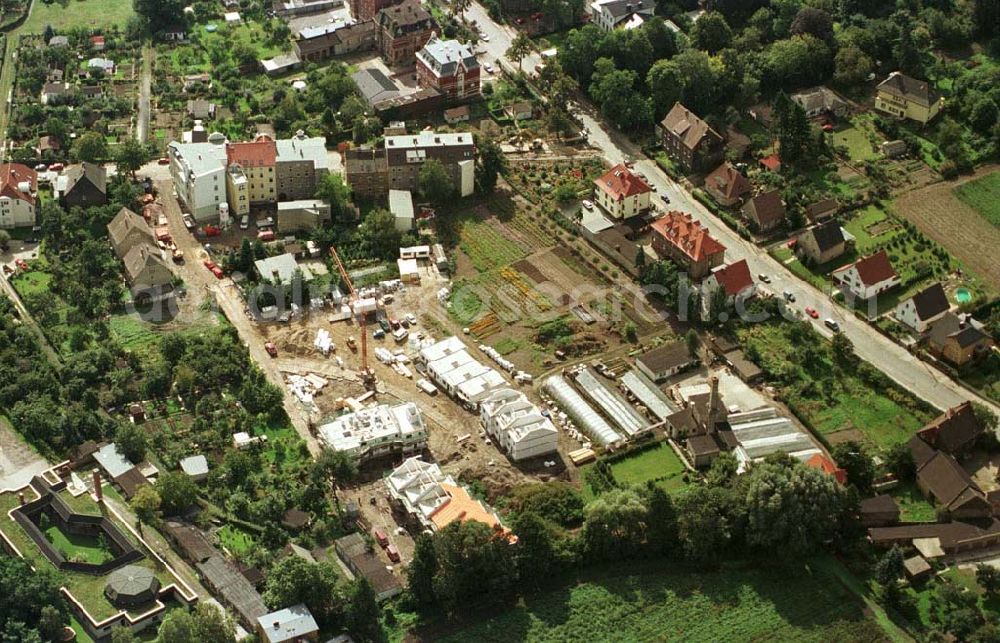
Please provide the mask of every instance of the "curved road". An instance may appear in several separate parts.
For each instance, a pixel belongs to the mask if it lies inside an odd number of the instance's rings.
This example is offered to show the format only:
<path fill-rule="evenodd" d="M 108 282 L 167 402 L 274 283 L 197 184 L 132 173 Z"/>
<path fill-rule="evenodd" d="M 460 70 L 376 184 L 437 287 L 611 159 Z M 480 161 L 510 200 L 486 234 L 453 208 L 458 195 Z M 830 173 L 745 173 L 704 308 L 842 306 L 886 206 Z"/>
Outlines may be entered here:
<path fill-rule="evenodd" d="M 600 150 L 611 163 L 619 163 L 626 159 L 635 160 L 635 169 L 642 172 L 656 189 L 658 195 L 666 194 L 670 199 L 670 208 L 689 212 L 698 217 L 716 239 L 720 240 L 727 248 L 726 259 L 730 262 L 746 259 L 753 275 L 765 274 L 771 278 L 768 288 L 775 293 L 792 292 L 796 300 L 794 307 L 800 311 L 807 306 L 818 310 L 820 319 L 814 320 L 806 317 L 822 335 L 829 337 L 833 334 L 820 320 L 827 318 L 835 319 L 843 332 L 853 343 L 858 355 L 881 370 L 900 385 L 941 410 L 954 406 L 966 400 L 978 401 L 1000 415 L 1000 407 L 975 394 L 912 354 L 831 300 L 828 295 L 794 276 L 762 248 L 742 238 L 702 205 L 682 186 L 671 179 L 633 143 L 624 135 L 605 124 L 588 104 L 584 110 L 575 112 L 587 131 L 590 144 Z M 517 70 L 517 65 L 507 60 L 505 54 L 515 34 L 513 29 L 494 23 L 480 4 L 474 1 L 466 13 L 467 19 L 474 19 L 479 29 L 487 34 L 491 40 L 480 45 L 489 55 L 502 62 L 508 70 Z M 524 71 L 530 73 L 540 61 L 539 56 L 533 55 L 522 61 Z"/>

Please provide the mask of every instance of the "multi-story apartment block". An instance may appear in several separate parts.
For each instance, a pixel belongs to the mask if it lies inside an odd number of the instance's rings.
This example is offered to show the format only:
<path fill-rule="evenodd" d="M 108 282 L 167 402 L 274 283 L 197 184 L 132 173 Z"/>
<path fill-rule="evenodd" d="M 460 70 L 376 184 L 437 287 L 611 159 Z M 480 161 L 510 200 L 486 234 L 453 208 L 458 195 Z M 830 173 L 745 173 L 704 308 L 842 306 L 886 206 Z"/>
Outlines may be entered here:
<path fill-rule="evenodd" d="M 358 21 L 374 19 L 382 9 L 398 4 L 399 0 L 348 0 L 348 3 L 352 17 Z"/>
<path fill-rule="evenodd" d="M 680 165 L 686 171 L 705 171 L 717 166 L 722 159 L 724 150 L 723 138 L 704 121 L 678 102 L 674 106 L 657 127 L 658 136 L 669 158 Z"/>
<path fill-rule="evenodd" d="M 388 194 L 388 166 L 384 149 L 378 149 L 365 146 L 347 150 L 344 155 L 345 175 L 354 196 L 363 199 L 381 199 Z"/>
<path fill-rule="evenodd" d="M 478 97 L 480 93 L 480 66 L 471 47 L 456 40 L 442 40 L 434 35 L 416 55 L 418 83 L 423 87 L 435 89 L 451 99 L 462 100 Z"/>
<path fill-rule="evenodd" d="M 418 177 L 420 169 L 427 160 L 434 159 L 441 162 L 449 172 L 456 190 L 463 196 L 467 196 L 474 191 L 474 169 L 476 150 L 472 135 L 468 133 L 439 133 L 431 131 L 422 131 L 416 134 L 385 137 L 385 151 L 387 162 L 389 188 L 415 191 L 419 190 Z"/>
<path fill-rule="evenodd" d="M 171 171 L 178 197 L 199 223 L 219 221 L 220 204 L 228 203 L 230 215 L 239 217 L 249 213 L 252 205 L 311 198 L 315 196 L 318 183 L 330 170 L 323 137 L 307 137 L 301 131 L 291 138 L 275 140 L 267 135 L 258 136 L 253 142 L 229 143 L 222 134 L 212 134 L 205 143 L 171 143 L 168 148 Z"/>
<path fill-rule="evenodd" d="M 21 164 L 13 163 L 0 164 L 0 229 L 34 226 L 36 221 L 37 173 L 32 169 Z"/>
<path fill-rule="evenodd" d="M 436 28 L 436 24 L 430 13 L 415 0 L 407 0 L 403 3 L 382 9 L 376 17 L 378 50 L 389 65 L 401 65 L 413 62 L 416 53 L 430 40 Z"/>

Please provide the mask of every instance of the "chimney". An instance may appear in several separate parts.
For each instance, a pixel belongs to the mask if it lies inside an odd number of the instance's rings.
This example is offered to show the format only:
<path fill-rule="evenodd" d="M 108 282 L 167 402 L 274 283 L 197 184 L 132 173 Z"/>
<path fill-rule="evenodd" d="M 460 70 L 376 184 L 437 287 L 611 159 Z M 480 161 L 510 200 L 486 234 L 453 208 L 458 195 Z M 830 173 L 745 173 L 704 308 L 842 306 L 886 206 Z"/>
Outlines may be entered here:
<path fill-rule="evenodd" d="M 95 495 L 98 503 L 103 502 L 103 493 L 101 481 L 101 475 L 99 469 L 95 468 L 93 471 L 93 482 Z"/>
<path fill-rule="evenodd" d="M 19 505 L 24 505 L 25 503 L 25 497 L 24 492 L 18 492 L 18 501 Z"/>
<path fill-rule="evenodd" d="M 709 432 L 714 432 L 717 418 L 716 409 L 718 402 L 718 377 L 713 376 L 710 379 L 711 390 L 709 400 L 709 407 L 706 427 Z"/>
<path fill-rule="evenodd" d="M 274 621 L 273 624 L 273 628 L 276 630 L 280 628 L 280 624 L 278 621 Z"/>

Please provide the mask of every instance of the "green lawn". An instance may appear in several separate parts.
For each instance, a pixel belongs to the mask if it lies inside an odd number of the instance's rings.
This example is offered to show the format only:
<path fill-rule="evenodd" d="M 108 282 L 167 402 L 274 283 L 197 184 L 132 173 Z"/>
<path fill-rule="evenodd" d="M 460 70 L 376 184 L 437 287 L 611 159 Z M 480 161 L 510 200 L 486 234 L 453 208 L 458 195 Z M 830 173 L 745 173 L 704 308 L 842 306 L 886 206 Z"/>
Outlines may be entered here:
<path fill-rule="evenodd" d="M 791 334 L 794 324 L 786 322 L 756 323 L 738 331 L 740 342 L 746 349 L 758 353 L 760 366 L 767 374 L 780 374 L 771 377 L 782 399 L 819 433 L 824 435 L 846 430 L 859 430 L 872 445 L 879 447 L 893 445 L 907 440 L 933 416 L 921 402 L 880 375 L 882 381 L 875 385 L 866 384 L 855 372 L 838 370 L 833 366 L 831 344 L 811 329 L 809 341 L 812 354 L 803 362 L 802 349 Z"/>
<path fill-rule="evenodd" d="M 50 2 L 35 0 L 31 13 L 22 30 L 27 33 L 42 33 L 47 25 L 51 25 L 57 32 L 64 33 L 68 30 L 79 27 L 90 28 L 105 26 L 115 26 L 124 28 L 130 17 L 134 15 L 132 0 L 54 0 Z"/>
<path fill-rule="evenodd" d="M 914 483 L 907 483 L 893 489 L 890 494 L 896 501 L 900 509 L 900 520 L 906 522 L 928 522 L 937 520 L 935 508 L 918 489 Z"/>
<path fill-rule="evenodd" d="M 248 533 L 231 525 L 226 524 L 218 530 L 217 535 L 223 548 L 233 555 L 238 556 L 248 553 L 255 547 L 255 539 Z"/>
<path fill-rule="evenodd" d="M 878 155 L 873 148 L 867 131 L 863 127 L 851 126 L 843 129 L 839 129 L 832 134 L 833 143 L 837 146 L 845 146 L 848 150 L 848 157 L 852 163 L 876 158 Z"/>
<path fill-rule="evenodd" d="M 1000 170 L 953 188 L 955 196 L 977 211 L 982 216 L 995 226 L 1000 227 Z"/>
<path fill-rule="evenodd" d="M 509 265 L 525 257 L 527 253 L 517 244 L 501 234 L 497 228 L 485 223 L 470 220 L 462 223 L 460 235 L 460 248 L 468 257 L 477 271 L 483 272 Z"/>
<path fill-rule="evenodd" d="M 104 563 L 115 556 L 107 545 L 100 538 L 96 537 L 65 532 L 56 526 L 50 526 L 44 530 L 45 538 L 68 560 L 98 565 Z"/>
<path fill-rule="evenodd" d="M 764 570 L 735 566 L 717 571 L 686 571 L 673 564 L 647 562 L 593 570 L 573 585 L 526 598 L 516 607 L 439 639 L 446 641 L 650 641 L 656 640 L 699 641 L 858 641 L 883 640 L 885 635 L 876 623 L 867 617 L 861 601 L 831 573 L 817 566 Z"/>
<path fill-rule="evenodd" d="M 669 492 L 674 492 L 685 488 L 688 483 L 684 481 L 683 477 L 686 470 L 682 462 L 667 442 L 661 442 L 656 446 L 645 449 L 635 455 L 612 462 L 611 468 L 617 482 L 623 485 L 643 485 L 652 480 L 659 486 Z M 583 484 L 583 496 L 588 500 L 594 497 L 593 491 L 588 484 Z M 591 464 L 583 469 L 595 466 Z"/>
<path fill-rule="evenodd" d="M 15 288 L 22 297 L 37 293 L 44 293 L 48 291 L 52 278 L 51 274 L 37 270 L 28 270 L 30 271 L 20 273 L 13 281 Z"/>

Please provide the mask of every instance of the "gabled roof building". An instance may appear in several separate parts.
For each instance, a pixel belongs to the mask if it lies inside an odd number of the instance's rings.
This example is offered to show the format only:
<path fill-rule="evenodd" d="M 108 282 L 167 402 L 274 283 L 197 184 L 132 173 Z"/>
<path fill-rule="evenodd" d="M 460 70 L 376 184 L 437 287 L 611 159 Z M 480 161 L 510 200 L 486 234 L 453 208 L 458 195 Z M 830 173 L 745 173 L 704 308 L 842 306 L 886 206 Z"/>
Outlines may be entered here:
<path fill-rule="evenodd" d="M 652 224 L 652 247 L 661 256 L 669 258 L 686 270 L 692 280 L 698 280 L 707 275 L 711 269 L 724 264 L 725 246 L 715 239 L 703 225 L 689 214 L 672 210 Z"/>
<path fill-rule="evenodd" d="M 931 323 L 939 319 L 950 310 L 950 305 L 943 287 L 940 283 L 935 283 L 919 292 L 912 297 L 900 303 L 895 309 L 893 315 L 900 322 L 916 332 L 922 334 L 928 329 Z"/>
<path fill-rule="evenodd" d="M 513 461 L 519 461 L 555 452 L 557 448 L 558 432 L 555 426 L 549 418 L 542 415 L 537 406 L 522 393 L 505 387 L 492 390 L 480 404 L 480 420 L 487 433 Z"/>
<path fill-rule="evenodd" d="M 721 161 L 724 149 L 722 137 L 704 121 L 678 102 L 673 107 L 657 127 L 658 136 L 669 158 L 680 165 L 686 171 L 703 171 L 715 166 Z"/>

